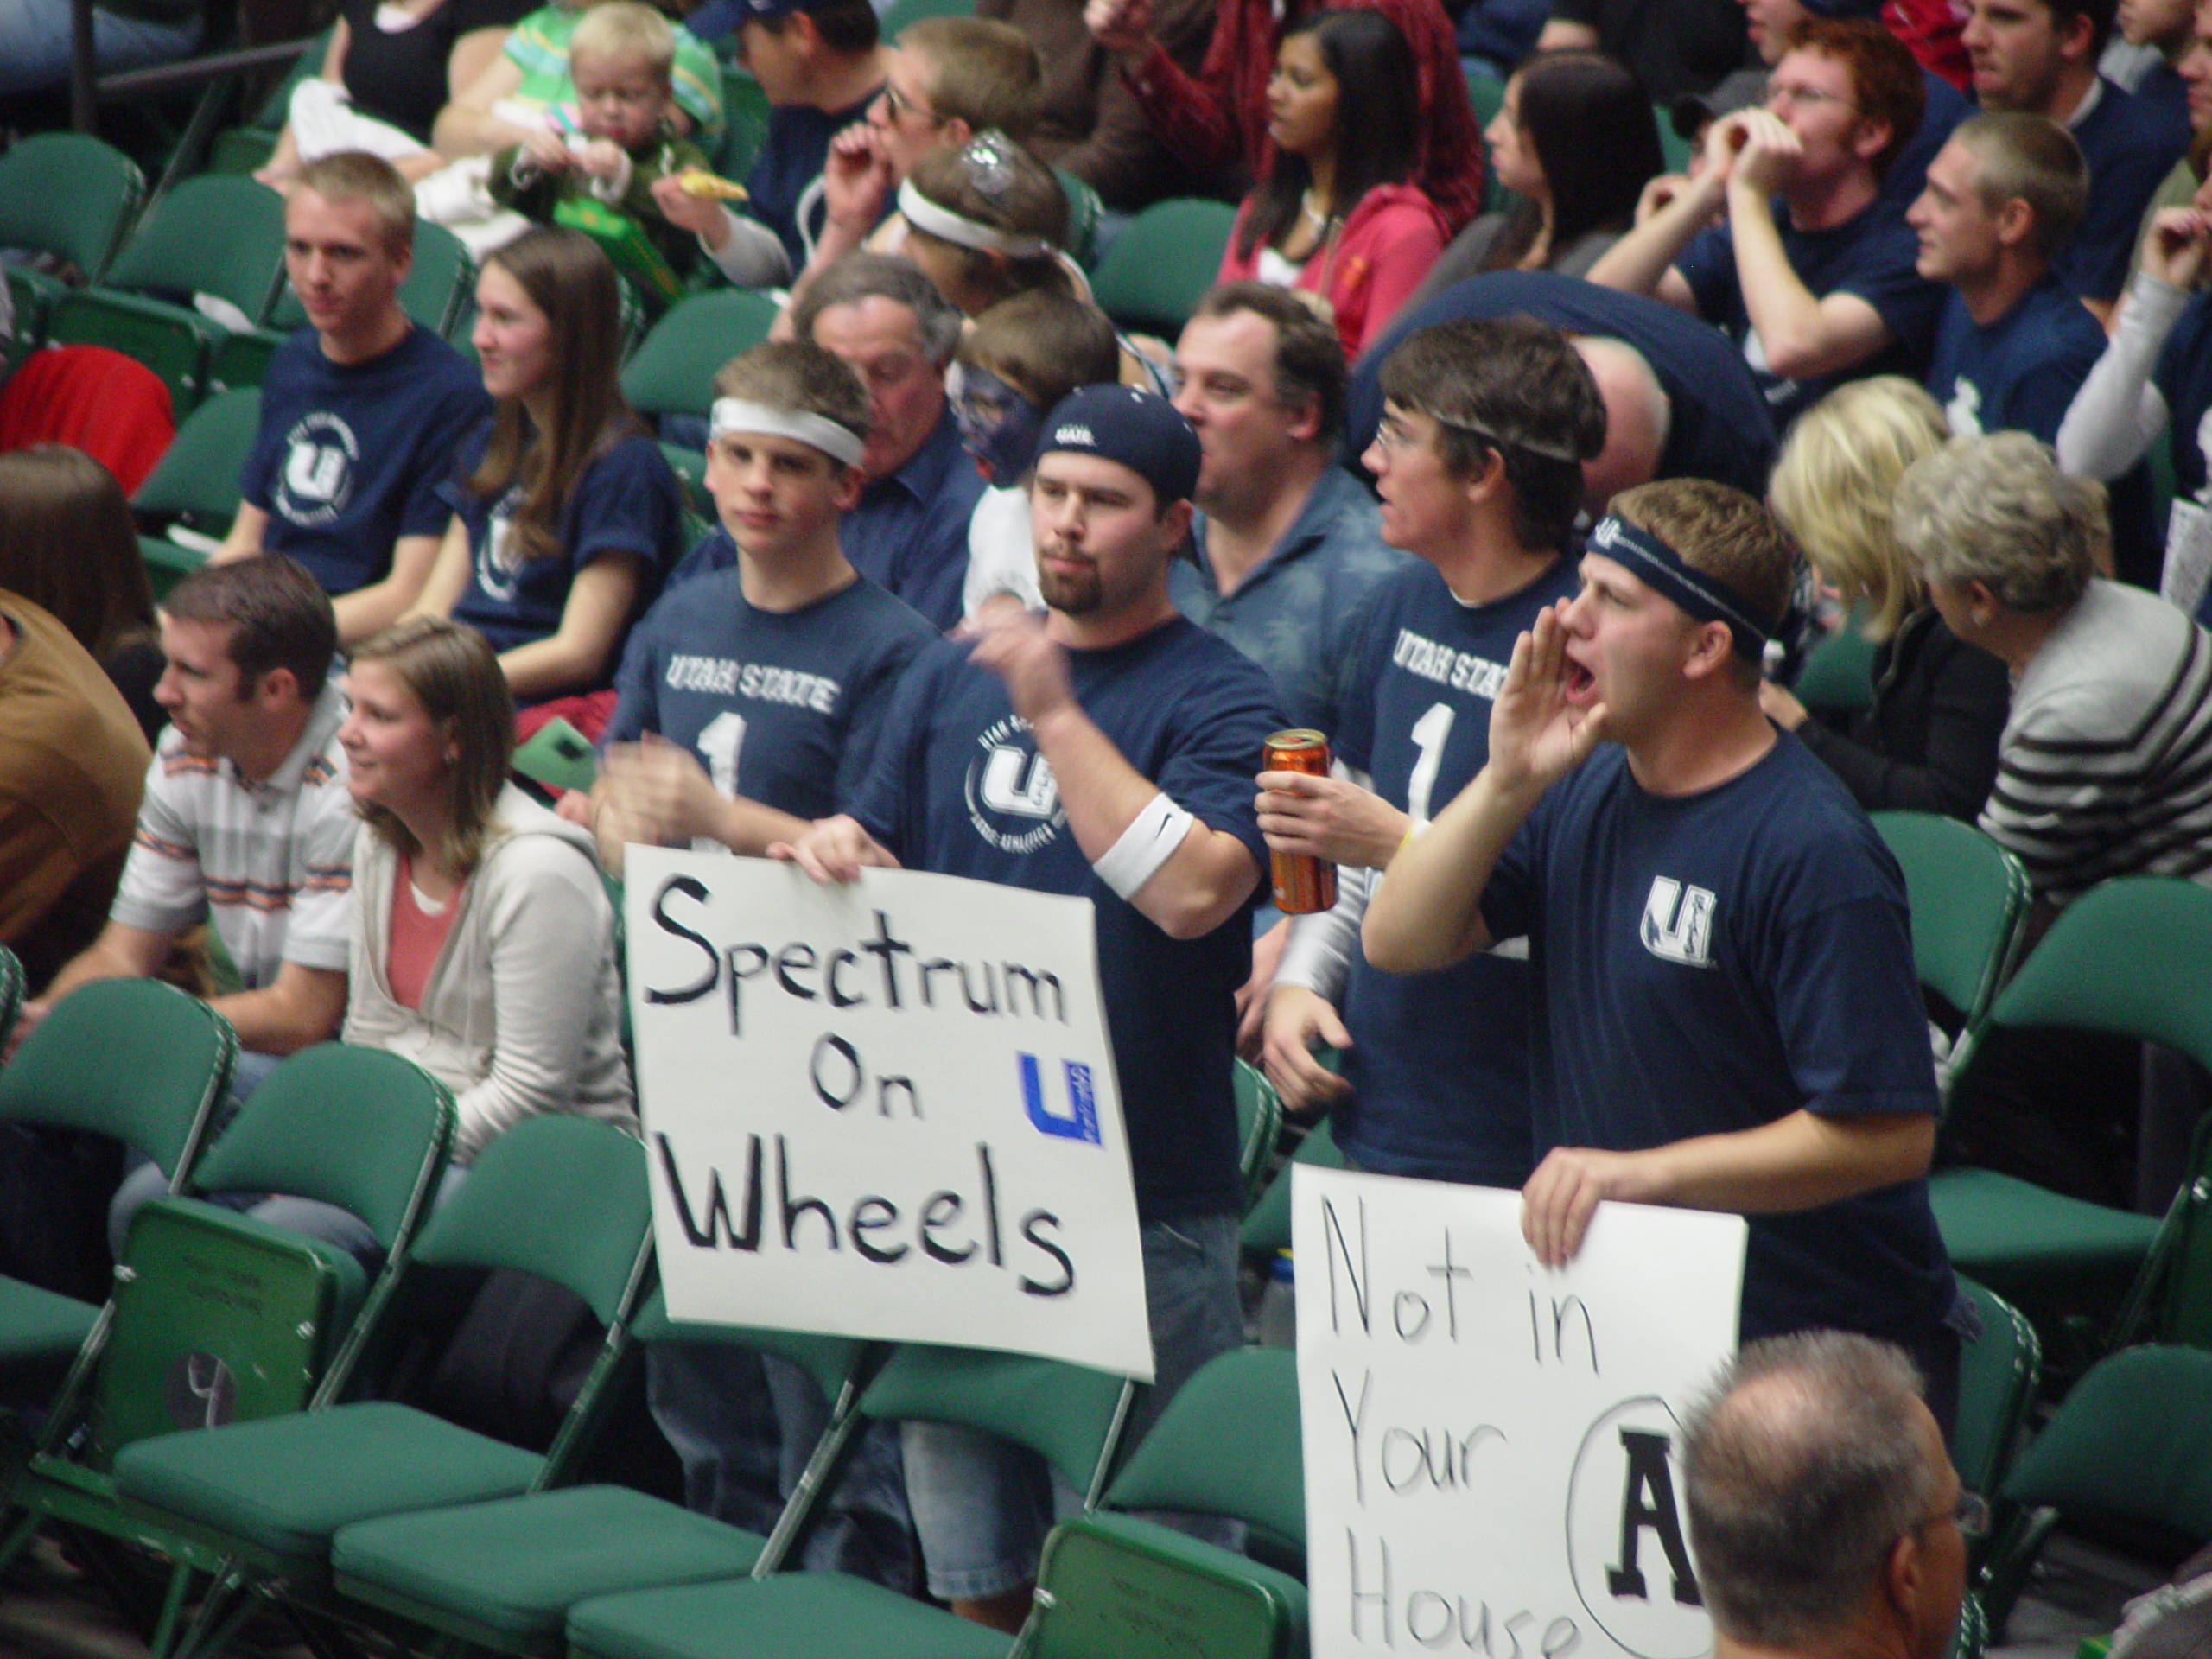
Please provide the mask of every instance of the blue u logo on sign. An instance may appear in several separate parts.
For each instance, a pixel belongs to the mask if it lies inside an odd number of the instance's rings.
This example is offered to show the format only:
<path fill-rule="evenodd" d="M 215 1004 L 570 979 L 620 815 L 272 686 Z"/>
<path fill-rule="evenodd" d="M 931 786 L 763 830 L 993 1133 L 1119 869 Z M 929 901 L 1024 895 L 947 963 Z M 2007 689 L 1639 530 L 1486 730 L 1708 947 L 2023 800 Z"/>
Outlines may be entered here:
<path fill-rule="evenodd" d="M 1070 1111 L 1065 1116 L 1052 1112 L 1046 1103 L 1037 1056 L 1020 1052 L 1017 1058 L 1027 1117 L 1037 1128 L 1048 1135 L 1097 1144 L 1100 1141 L 1096 1104 L 1090 1066 L 1073 1061 L 1063 1061 Z"/>

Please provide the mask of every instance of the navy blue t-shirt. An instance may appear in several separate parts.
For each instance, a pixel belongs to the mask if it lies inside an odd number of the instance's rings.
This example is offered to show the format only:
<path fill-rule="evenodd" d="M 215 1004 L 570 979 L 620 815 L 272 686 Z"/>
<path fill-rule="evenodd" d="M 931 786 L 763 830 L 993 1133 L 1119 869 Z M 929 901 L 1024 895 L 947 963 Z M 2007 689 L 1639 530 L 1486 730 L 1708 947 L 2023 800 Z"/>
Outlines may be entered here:
<path fill-rule="evenodd" d="M 298 330 L 276 350 L 263 379 L 260 427 L 240 475 L 241 498 L 268 515 L 263 545 L 299 561 L 333 595 L 348 594 L 388 575 L 394 543 L 402 537 L 443 534 L 452 512 L 439 490 L 451 477 L 455 452 L 491 410 L 477 371 L 456 351 L 428 330 L 414 327 L 394 348 L 363 363 L 340 365 L 327 359 L 312 327 Z"/>
<path fill-rule="evenodd" d="M 1749 1130 L 1804 1109 L 1826 1116 L 1938 1110 L 1923 1009 L 1914 969 L 1904 881 L 1892 855 L 1835 776 L 1793 737 L 1780 733 L 1771 751 L 1735 779 L 1691 797 L 1658 798 L 1636 784 L 1622 748 L 1607 743 L 1550 791 L 1508 848 L 1483 894 L 1482 912 L 1494 937 L 1529 934 L 1535 990 L 1533 1104 L 1538 1154 L 1557 1145 L 1637 1151 L 1697 1135 Z M 1950 1310 L 1953 1281 L 1921 1179 L 1805 1211 L 1750 1217 L 1742 1338 L 1821 1326 L 1858 1331 L 1926 1351 Z"/>
<path fill-rule="evenodd" d="M 2106 346 L 2105 334 L 2075 296 L 2055 274 L 2046 274 L 2011 310 L 1987 326 L 1975 323 L 1955 289 L 1946 297 L 1927 384 L 1930 394 L 1943 406 L 1955 435 L 1967 436 L 2010 429 L 2024 431 L 2052 444 L 2069 404 Z"/>
<path fill-rule="evenodd" d="M 744 212 L 774 232 L 786 250 L 794 273 L 804 268 L 808 248 L 799 229 L 798 210 L 807 188 L 823 172 L 830 142 L 836 133 L 864 118 L 878 92 L 872 92 L 848 108 L 827 112 L 806 104 L 771 106 L 762 144 L 746 181 L 748 194 Z"/>
<path fill-rule="evenodd" d="M 949 629 L 961 620 L 969 551 L 968 528 L 984 483 L 962 443 L 949 406 L 924 444 L 899 472 L 868 484 L 855 509 L 843 515 L 840 525 L 840 545 L 851 564 L 939 626 Z"/>
<path fill-rule="evenodd" d="M 918 615 L 863 577 L 796 612 L 759 610 L 746 601 L 735 569 L 672 586 L 632 632 L 617 680 L 619 699 L 601 742 L 628 741 L 652 731 L 694 752 L 718 791 L 809 819 L 828 816 L 855 792 L 868 767 L 898 676 L 935 632 Z"/>
<path fill-rule="evenodd" d="M 1803 380 L 1785 379 L 1771 372 L 1745 305 L 1733 254 L 1732 228 L 1725 224 L 1701 231 L 1683 250 L 1674 266 L 1690 287 L 1698 312 L 1738 342 L 1781 429 L 1834 386 L 1847 379 L 1889 371 L 1921 378 L 1944 290 L 1916 274 L 1917 238 L 1891 204 L 1881 199 L 1834 228 L 1808 232 L 1792 227 L 1786 207 L 1777 198 L 1772 208 L 1785 256 L 1800 281 L 1816 299 L 1847 292 L 1872 307 L 1894 337 L 1888 348 L 1845 371 Z"/>
<path fill-rule="evenodd" d="M 681 537 L 681 499 L 677 480 L 655 441 L 640 433 L 623 438 L 586 466 L 561 510 L 559 556 L 523 560 L 514 544 L 509 519 L 515 491 L 498 499 L 474 496 L 463 483 L 479 463 L 489 433 L 488 427 L 464 448 L 456 479 L 442 492 L 466 528 L 471 558 L 469 582 L 452 615 L 476 627 L 500 652 L 556 632 L 575 574 L 610 552 L 632 554 L 640 563 L 633 618 L 651 605 L 675 558 Z M 596 686 L 571 688 L 581 692 L 610 684 L 617 652 Z"/>
<path fill-rule="evenodd" d="M 2191 136 L 2184 105 L 2178 113 L 2170 103 L 2131 95 L 2109 79 L 2099 77 L 2097 105 L 2070 129 L 2088 163 L 2090 188 L 2087 208 L 2074 237 L 2056 259 L 2056 268 L 2075 292 L 2103 302 L 2116 301 L 2122 292 L 2139 236 L 2142 216 L 2161 182 L 2188 149 Z"/>
<path fill-rule="evenodd" d="M 1518 1188 L 1534 1165 L 1529 1109 L 1529 965 L 1525 960 L 1485 951 L 1440 971 L 1408 976 L 1388 974 L 1355 955 L 1344 991 L 1343 1016 L 1354 1044 L 1343 1058 L 1355 1095 L 1332 1112 L 1334 1135 L 1354 1160 L 1389 1172 Z M 1544 606 L 1579 590 L 1574 558 L 1563 557 L 1520 591 L 1479 606 L 1462 605 L 1434 568 L 1423 563 L 1378 588 L 1353 658 L 1353 683 L 1373 688 L 1371 697 L 1346 703 L 1336 752 L 1347 766 L 1368 773 L 1377 793 L 1425 822 L 1456 797 L 1487 762 L 1490 712 L 1516 639 Z"/>
<path fill-rule="evenodd" d="M 1199 939 L 1175 940 L 1097 879 L 1067 823 L 1055 781 L 996 675 L 969 664 L 964 645 L 940 640 L 925 649 L 899 683 L 871 772 L 848 810 L 907 867 L 1094 900 L 1098 965 L 1128 1131 L 1141 1218 L 1235 1214 L 1241 1205 L 1231 1077 L 1235 992 L 1250 973 L 1250 903 Z M 1267 675 L 1227 644 L 1179 617 L 1118 648 L 1068 652 L 1068 670 L 1077 701 L 1129 764 L 1210 828 L 1236 835 L 1264 873 L 1268 855 L 1256 823 L 1254 781 L 1266 737 L 1283 723 Z"/>
<path fill-rule="evenodd" d="M 1448 321 L 1525 315 L 1570 333 L 1620 339 L 1646 358 L 1669 400 L 1671 421 L 1656 474 L 1660 478 L 1702 476 L 1762 497 L 1777 451 L 1773 421 L 1743 359 L 1727 340 L 1699 319 L 1648 296 L 1624 293 L 1552 271 L 1503 271 L 1481 274 L 1452 284 L 1419 308 L 1397 318 L 1355 364 L 1347 391 L 1345 458 L 1353 465 L 1372 442 L 1382 410 L 1379 368 L 1401 342 L 1420 329 Z"/>
<path fill-rule="evenodd" d="M 2171 451 L 2178 495 L 2194 499 L 2207 485 L 2207 464 L 2199 433 L 2208 410 L 2212 410 L 2212 298 L 2202 291 L 2189 298 L 2162 353 L 2154 377 L 2169 408 Z"/>

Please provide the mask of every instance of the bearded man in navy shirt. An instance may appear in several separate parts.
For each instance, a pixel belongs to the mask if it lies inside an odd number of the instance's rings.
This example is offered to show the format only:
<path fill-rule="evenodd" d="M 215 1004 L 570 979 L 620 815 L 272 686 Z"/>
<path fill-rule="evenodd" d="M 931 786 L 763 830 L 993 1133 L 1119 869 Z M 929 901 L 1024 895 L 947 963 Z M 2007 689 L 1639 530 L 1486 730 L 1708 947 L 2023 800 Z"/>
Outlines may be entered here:
<path fill-rule="evenodd" d="M 1282 723 L 1267 675 L 1232 646 L 1178 615 L 1166 574 L 1187 533 L 1201 457 L 1197 435 L 1163 398 L 1124 387 L 1096 385 L 1074 392 L 1047 417 L 1032 486 L 1033 530 L 1046 614 L 995 615 L 918 656 L 900 686 L 870 774 L 845 814 L 819 821 L 794 845 L 774 849 L 822 880 L 853 880 L 863 866 L 903 866 L 1094 900 L 1100 984 L 1108 1007 L 1137 1198 L 1157 1376 L 1131 1427 L 1139 1433 L 1198 1365 L 1243 1340 L 1234 1277 L 1239 1200 L 1231 1075 L 1235 993 L 1250 969 L 1250 908 L 1266 856 L 1249 779 L 1267 735 Z M 1053 1497 L 1042 1463 L 986 1438 L 938 1426 L 906 1426 L 907 1487 L 932 1592 L 964 1616 L 1011 1630 L 1025 1618 Z"/>

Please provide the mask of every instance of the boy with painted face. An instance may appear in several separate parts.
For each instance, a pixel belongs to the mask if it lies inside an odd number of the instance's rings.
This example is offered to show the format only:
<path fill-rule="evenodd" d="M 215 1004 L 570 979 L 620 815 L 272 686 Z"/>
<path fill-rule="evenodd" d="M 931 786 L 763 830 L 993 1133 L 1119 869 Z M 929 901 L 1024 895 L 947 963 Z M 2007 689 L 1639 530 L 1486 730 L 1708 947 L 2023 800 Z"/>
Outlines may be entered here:
<path fill-rule="evenodd" d="M 1027 484 L 1046 412 L 1078 387 L 1116 381 L 1120 353 L 1111 323 L 1096 307 L 1064 294 L 1034 290 L 991 306 L 964 335 L 947 378 L 948 398 L 964 445 L 988 485 L 970 518 L 969 566 L 963 593 L 963 613 L 971 616 L 993 598 L 1009 595 L 1025 608 L 1041 608 L 1032 537 Z"/>
<path fill-rule="evenodd" d="M 626 842 L 696 843 L 756 856 L 848 798 L 867 771 L 896 680 L 934 632 L 926 620 L 853 568 L 839 548 L 838 523 L 861 490 L 860 461 L 870 425 L 868 396 L 852 368 L 812 342 L 763 343 L 734 359 L 716 375 L 706 480 L 735 563 L 671 588 L 632 633 L 618 680 L 619 696 L 591 808 L 603 859 L 618 872 Z M 683 1462 L 691 1505 L 734 1522 L 764 1529 L 797 1478 L 823 1423 L 819 1392 L 800 1371 L 718 1344 L 659 1345 L 648 1376 L 653 1412 Z M 894 1433 L 884 1430 L 865 1440 L 804 1559 L 906 1588 L 914 1567 Z"/>

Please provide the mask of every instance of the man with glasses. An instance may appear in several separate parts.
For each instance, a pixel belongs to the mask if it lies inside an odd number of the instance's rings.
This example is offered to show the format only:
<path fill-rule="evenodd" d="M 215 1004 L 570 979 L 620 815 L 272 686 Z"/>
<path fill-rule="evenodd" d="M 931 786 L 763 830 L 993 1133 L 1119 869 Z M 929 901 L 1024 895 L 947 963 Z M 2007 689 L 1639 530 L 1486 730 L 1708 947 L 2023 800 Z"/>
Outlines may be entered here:
<path fill-rule="evenodd" d="M 961 318 L 918 269 L 901 258 L 863 252 L 849 256 L 819 281 L 794 312 L 795 334 L 835 353 L 855 371 L 870 396 L 871 428 L 859 466 L 865 481 L 857 506 L 844 513 L 838 535 L 844 554 L 854 567 L 944 629 L 960 620 L 970 518 L 984 485 L 963 450 L 945 392 L 944 372 L 960 337 Z M 735 563 L 735 548 L 725 534 L 711 534 L 680 565 L 669 586 Z"/>
<path fill-rule="evenodd" d="M 1858 1336 L 1825 1330 L 1748 1344 L 1730 1364 L 1684 1429 L 1684 1498 L 1700 1593 L 1715 1626 L 1715 1659 L 1851 1653 L 1897 1659 L 1941 1659 L 1951 1644 L 1963 1598 L 1969 1539 L 1987 1530 L 1985 1500 L 1962 1490 L 1912 1363 L 1898 1349 Z"/>
<path fill-rule="evenodd" d="M 1915 240 L 1881 187 L 1889 165 L 1917 130 L 1925 103 L 1921 73 L 1910 53 L 1877 22 L 1815 19 L 1799 24 L 1770 76 L 1766 105 L 1716 121 L 1705 138 L 1705 167 L 1674 198 L 1610 250 L 1588 273 L 1596 283 L 1653 296 L 1715 322 L 1738 342 L 1781 427 L 1847 375 L 1894 370 L 1920 376 L 1941 295 L 1915 271 Z"/>
<path fill-rule="evenodd" d="M 1596 383 L 1573 345 L 1549 326 L 1518 319 L 1445 323 L 1411 336 L 1382 367 L 1385 415 L 1366 461 L 1379 481 L 1383 535 L 1419 561 L 1377 589 L 1350 652 L 1343 721 L 1335 734 L 1339 777 L 1262 773 L 1260 823 L 1273 851 L 1318 855 L 1339 864 L 1338 901 L 1332 912 L 1296 918 L 1268 1003 L 1263 1062 L 1287 1104 L 1295 1110 L 1330 1103 L 1337 1142 L 1358 1166 L 1389 1174 L 1518 1188 L 1535 1162 L 1529 1107 L 1529 969 L 1525 953 L 1486 951 L 1435 972 L 1395 976 L 1370 966 L 1358 953 L 1357 931 L 1370 881 L 1411 831 L 1457 795 L 1486 760 L 1491 707 L 1516 639 L 1547 607 L 1577 592 L 1573 526 L 1584 487 L 1580 462 L 1603 442 L 1606 417 Z M 1307 1051 L 1317 1039 L 1343 1052 L 1343 1077 L 1332 1075 Z"/>

